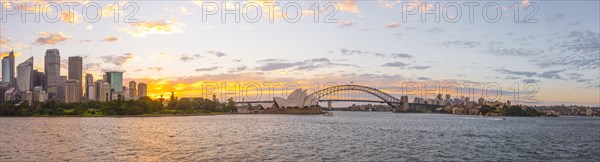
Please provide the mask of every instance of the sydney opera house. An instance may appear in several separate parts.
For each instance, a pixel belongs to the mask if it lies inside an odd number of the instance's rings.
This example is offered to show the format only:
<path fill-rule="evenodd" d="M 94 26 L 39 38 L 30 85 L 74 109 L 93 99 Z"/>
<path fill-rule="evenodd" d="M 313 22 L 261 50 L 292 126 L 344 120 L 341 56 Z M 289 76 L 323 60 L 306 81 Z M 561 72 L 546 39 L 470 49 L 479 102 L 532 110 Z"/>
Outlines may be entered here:
<path fill-rule="evenodd" d="M 306 108 L 313 107 L 317 106 L 318 102 L 318 98 L 312 95 L 307 95 L 307 90 L 298 89 L 294 91 L 285 99 L 280 97 L 274 97 L 274 103 L 273 107 L 276 108 Z"/>
<path fill-rule="evenodd" d="M 315 96 L 307 94 L 307 90 L 297 89 L 290 94 L 287 98 L 275 97 L 273 99 L 274 102 L 273 105 L 265 106 L 264 108 L 256 109 L 245 107 L 239 107 L 237 112 L 248 113 L 254 113 L 277 114 L 321 114 L 323 113 L 318 105 L 317 106 L 319 99 Z"/>

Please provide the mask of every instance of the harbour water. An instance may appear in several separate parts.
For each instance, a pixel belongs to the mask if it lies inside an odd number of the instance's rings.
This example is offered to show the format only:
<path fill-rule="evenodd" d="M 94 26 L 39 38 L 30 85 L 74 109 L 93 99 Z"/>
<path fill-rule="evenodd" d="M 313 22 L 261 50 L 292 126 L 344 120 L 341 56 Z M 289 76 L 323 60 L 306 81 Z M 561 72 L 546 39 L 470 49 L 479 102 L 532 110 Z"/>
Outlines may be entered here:
<path fill-rule="evenodd" d="M 334 112 L 333 118 L 320 115 L 238 115 L 158 117 L 28 117 L 23 118 L 7 117 L 0 118 L 0 161 L 54 161 L 59 160 L 82 161 L 124 161 L 241 160 L 255 161 L 260 160 L 337 161 L 533 161 L 559 160 L 600 161 L 600 118 L 572 117 L 508 117 L 504 120 L 488 117 L 442 115 L 434 114 L 403 114 L 384 112 Z"/>

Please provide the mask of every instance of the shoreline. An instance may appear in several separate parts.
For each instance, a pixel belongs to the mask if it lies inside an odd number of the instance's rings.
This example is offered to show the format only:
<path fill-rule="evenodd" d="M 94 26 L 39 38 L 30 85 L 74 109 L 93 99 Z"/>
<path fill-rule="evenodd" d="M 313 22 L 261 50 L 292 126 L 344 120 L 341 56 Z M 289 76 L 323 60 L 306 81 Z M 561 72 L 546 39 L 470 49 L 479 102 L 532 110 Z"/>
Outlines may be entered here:
<path fill-rule="evenodd" d="M 0 118 L 37 118 L 41 117 L 42 118 L 47 117 L 45 118 L 62 117 L 82 117 L 86 118 L 91 117 L 91 118 L 96 117 L 101 117 L 99 118 L 106 117 L 111 117 L 115 118 L 124 117 L 166 117 L 187 116 L 207 116 L 224 115 L 228 115 L 237 114 L 235 113 L 204 113 L 200 114 L 153 114 L 133 115 L 109 115 L 89 116 L 69 115 L 50 115 L 30 116 L 0 116 Z"/>

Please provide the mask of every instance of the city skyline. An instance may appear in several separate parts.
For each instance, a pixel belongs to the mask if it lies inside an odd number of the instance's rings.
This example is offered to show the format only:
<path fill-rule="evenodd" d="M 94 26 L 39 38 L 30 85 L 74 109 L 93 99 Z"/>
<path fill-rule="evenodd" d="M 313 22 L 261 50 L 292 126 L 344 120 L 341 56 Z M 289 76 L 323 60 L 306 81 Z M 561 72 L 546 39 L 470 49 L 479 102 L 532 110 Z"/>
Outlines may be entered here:
<path fill-rule="evenodd" d="M 174 90 L 181 96 L 201 96 L 198 85 L 204 82 L 281 82 L 320 83 L 335 82 L 339 84 L 355 83 L 373 86 L 396 95 L 400 98 L 402 83 L 409 82 L 462 82 L 498 83 L 505 92 L 516 82 L 523 84 L 534 83 L 540 87 L 536 96 L 540 105 L 569 104 L 600 106 L 598 63 L 598 49 L 599 25 L 589 21 L 598 19 L 598 8 L 594 8 L 600 2 L 580 1 L 575 2 L 547 1 L 530 1 L 538 4 L 541 10 L 536 15 L 537 23 L 514 23 L 508 9 L 504 11 L 505 17 L 497 23 L 489 23 L 477 16 L 474 23 L 465 22 L 451 23 L 443 21 L 422 23 L 418 14 L 404 22 L 399 12 L 403 4 L 392 1 L 373 2 L 351 1 L 339 1 L 340 11 L 337 16 L 339 23 L 313 23 L 310 19 L 296 23 L 289 23 L 277 18 L 274 23 L 261 21 L 257 23 L 239 22 L 220 23 L 219 17 L 209 17 L 208 22 L 203 24 L 200 14 L 201 5 L 190 2 L 163 3 L 159 2 L 139 3 L 138 23 L 114 23 L 109 16 L 96 23 L 88 23 L 81 18 L 76 21 L 53 23 L 42 22 L 44 28 L 34 27 L 18 21 L 14 16 L 2 25 L 2 56 L 14 48 L 17 53 L 16 60 L 17 64 L 32 56 L 36 57 L 33 70 L 44 70 L 42 57 L 47 49 L 57 48 L 61 50 L 60 76 L 68 73 L 65 63 L 70 56 L 82 56 L 83 74 L 91 73 L 96 78 L 109 71 L 124 71 L 123 85 L 132 80 L 148 83 L 148 96 L 166 95 Z M 514 1 L 498 3 L 503 6 L 512 6 Z M 237 35 L 237 37 L 219 37 L 225 34 Z M 155 15 L 152 11 L 162 11 L 164 15 Z M 555 28 L 539 28 L 551 25 Z"/>
<path fill-rule="evenodd" d="M 139 88 L 139 93 L 135 81 L 130 81 L 129 87 L 123 85 L 123 72 L 109 71 L 101 79 L 94 81 L 93 74 L 86 73 L 84 85 L 83 78 L 82 68 L 83 58 L 78 56 L 74 56 L 68 57 L 68 75 L 60 75 L 60 58 L 61 58 L 59 49 L 47 49 L 44 58 L 44 73 L 37 69 L 34 70 L 34 56 L 17 65 L 15 70 L 15 63 L 14 51 L 11 51 L 9 55 L 2 58 L 2 75 L 7 79 L 2 79 L 0 87 L 2 90 L 1 101 L 12 102 L 32 101 L 43 102 L 52 100 L 60 102 L 71 103 L 76 103 L 94 101 L 104 101 L 115 100 L 119 98 L 130 99 L 136 99 L 147 96 L 146 88 Z M 145 84 L 140 82 L 140 86 L 145 86 Z M 15 72 L 17 75 L 12 77 Z"/>

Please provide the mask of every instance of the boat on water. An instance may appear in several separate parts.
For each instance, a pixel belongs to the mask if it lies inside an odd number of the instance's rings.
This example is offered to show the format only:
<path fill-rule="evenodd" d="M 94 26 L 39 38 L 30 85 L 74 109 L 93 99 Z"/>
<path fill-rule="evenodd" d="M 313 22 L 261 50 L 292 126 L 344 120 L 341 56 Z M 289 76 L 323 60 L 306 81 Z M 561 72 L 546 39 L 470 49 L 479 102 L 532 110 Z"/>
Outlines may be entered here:
<path fill-rule="evenodd" d="M 333 117 L 333 113 L 331 112 L 327 112 L 323 113 L 323 116 Z"/>

